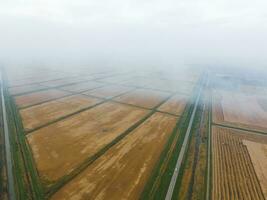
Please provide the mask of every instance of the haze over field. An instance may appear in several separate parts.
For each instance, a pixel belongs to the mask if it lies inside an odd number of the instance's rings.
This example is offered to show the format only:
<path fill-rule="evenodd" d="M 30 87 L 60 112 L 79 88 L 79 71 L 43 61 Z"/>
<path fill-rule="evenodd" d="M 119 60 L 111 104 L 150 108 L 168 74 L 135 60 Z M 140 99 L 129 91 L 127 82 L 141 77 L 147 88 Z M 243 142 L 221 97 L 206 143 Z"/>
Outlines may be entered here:
<path fill-rule="evenodd" d="M 7 66 L 14 64 L 18 66 L 32 65 L 68 65 L 72 66 L 82 65 L 103 67 L 108 66 L 133 67 L 154 66 L 175 67 L 187 64 L 193 64 L 209 66 L 233 66 L 265 69 L 267 59 L 266 55 L 267 49 L 267 16 L 266 12 L 267 2 L 262 0 L 219 0 L 215 1 L 209 0 L 188 1 L 184 0 L 178 1 L 169 0 L 145 1 L 115 0 L 111 1 L 55 0 L 28 0 L 24 1 L 18 0 L 0 1 L 0 62 Z"/>

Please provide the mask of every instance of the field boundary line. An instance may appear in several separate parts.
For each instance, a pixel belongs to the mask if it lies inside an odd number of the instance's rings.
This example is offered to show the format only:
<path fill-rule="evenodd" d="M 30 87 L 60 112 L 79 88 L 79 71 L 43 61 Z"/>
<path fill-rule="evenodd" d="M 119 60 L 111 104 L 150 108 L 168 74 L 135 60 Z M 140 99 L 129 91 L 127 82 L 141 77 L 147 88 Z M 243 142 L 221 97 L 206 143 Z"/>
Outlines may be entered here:
<path fill-rule="evenodd" d="M 250 132 L 252 132 L 258 135 L 264 136 L 265 135 L 266 137 L 267 133 L 267 132 L 257 130 L 242 128 L 229 125 L 216 123 L 213 122 L 212 125 L 226 128 L 231 129 L 239 130 L 245 132 L 245 131 Z"/>

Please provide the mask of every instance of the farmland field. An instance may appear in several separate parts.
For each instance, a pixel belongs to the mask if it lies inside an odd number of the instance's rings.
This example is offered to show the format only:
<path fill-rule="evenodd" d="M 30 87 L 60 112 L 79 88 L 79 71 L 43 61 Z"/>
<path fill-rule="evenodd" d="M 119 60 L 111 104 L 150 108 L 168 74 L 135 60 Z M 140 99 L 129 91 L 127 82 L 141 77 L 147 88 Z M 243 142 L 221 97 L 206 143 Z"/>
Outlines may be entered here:
<path fill-rule="evenodd" d="M 170 94 L 165 92 L 153 91 L 145 89 L 138 89 L 134 91 L 121 96 L 114 99 L 114 100 L 118 102 L 125 103 L 129 104 L 146 108 L 150 108 L 150 109 L 156 106 L 168 97 Z"/>
<path fill-rule="evenodd" d="M 96 104 L 100 102 L 101 102 L 101 100 L 96 98 L 91 97 L 87 97 L 83 95 L 74 95 L 45 103 L 20 110 L 20 113 L 25 130 L 28 131 L 41 126 L 49 122 L 60 118 L 85 108 Z"/>
<path fill-rule="evenodd" d="M 96 97 L 108 99 L 119 95 L 127 92 L 131 90 L 133 90 L 133 88 L 127 87 L 116 85 L 113 85 L 109 86 L 105 86 L 100 88 L 94 89 L 84 93 L 84 94 L 91 95 Z"/>
<path fill-rule="evenodd" d="M 102 148 L 113 140 L 125 131 L 131 126 L 147 114 L 146 110 L 129 106 L 122 105 L 115 103 L 105 103 L 104 105 L 98 106 L 46 127 L 33 132 L 26 136 L 31 147 L 36 162 L 37 168 L 42 179 L 51 182 L 55 181 L 74 170 L 81 163 L 98 152 Z"/>
<path fill-rule="evenodd" d="M 32 84 L 30 85 L 20 86 L 9 88 L 9 93 L 12 95 L 17 95 L 29 92 L 32 92 L 38 90 L 46 89 L 47 87 L 40 85 L 36 84 Z"/>
<path fill-rule="evenodd" d="M 267 105 L 267 96 L 259 95 L 255 95 L 236 92 L 226 91 L 215 91 L 213 95 L 213 110 L 214 110 L 213 114 L 215 123 L 219 123 L 226 124 L 243 128 L 254 129 L 262 131 L 267 131 L 267 109 L 266 111 Z"/>
<path fill-rule="evenodd" d="M 67 184 L 52 197 L 53 200 L 70 199 L 87 199 L 86 194 L 90 194 L 90 198 L 95 199 L 138 199 L 146 181 L 164 146 L 176 122 L 176 117 L 168 116 L 167 114 L 155 113 L 131 133 L 113 147 L 105 154 L 81 173 L 81 174 Z M 133 183 L 131 184 L 124 184 L 126 183 Z"/>
<path fill-rule="evenodd" d="M 46 90 L 32 93 L 19 96 L 15 96 L 15 101 L 19 108 L 27 107 L 30 106 L 45 102 L 51 100 L 52 100 L 66 96 L 70 95 L 71 93 L 63 91 L 52 89 L 48 89 L 50 90 Z"/>
<path fill-rule="evenodd" d="M 100 87 L 104 85 L 103 83 L 93 82 L 94 81 L 89 81 L 87 82 L 77 83 L 69 86 L 61 87 L 62 90 L 65 90 L 70 92 L 77 93 L 83 92 L 88 90 Z"/>
<path fill-rule="evenodd" d="M 160 111 L 170 113 L 176 115 L 181 115 L 183 112 L 188 101 L 189 97 L 185 95 L 175 95 L 172 97 L 166 102 L 157 109 Z"/>
<path fill-rule="evenodd" d="M 267 144 L 267 136 L 256 135 L 252 133 L 235 130 L 224 128 L 214 126 L 212 130 L 212 164 L 213 168 L 212 181 L 212 199 L 264 199 L 263 189 L 267 187 L 265 184 L 262 188 L 256 174 L 256 173 L 248 151 L 246 145 L 249 142 L 244 142 L 244 140 L 252 141 L 256 143 L 262 143 Z M 265 162 L 263 159 L 261 162 Z"/>

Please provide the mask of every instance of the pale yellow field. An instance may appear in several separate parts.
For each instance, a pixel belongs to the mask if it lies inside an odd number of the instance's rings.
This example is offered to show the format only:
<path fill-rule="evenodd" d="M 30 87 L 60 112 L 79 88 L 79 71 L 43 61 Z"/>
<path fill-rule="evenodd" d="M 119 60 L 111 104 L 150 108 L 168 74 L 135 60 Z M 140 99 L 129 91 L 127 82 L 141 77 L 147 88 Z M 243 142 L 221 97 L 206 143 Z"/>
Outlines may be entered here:
<path fill-rule="evenodd" d="M 102 100 L 96 98 L 88 97 L 84 95 L 74 95 L 45 103 L 20 110 L 20 113 L 22 118 L 24 129 L 27 131 L 43 125 L 49 122 L 72 113 L 74 112 L 93 105 L 94 105 Z"/>
<path fill-rule="evenodd" d="M 36 92 L 15 97 L 15 101 L 17 105 L 19 108 L 41 103 L 46 101 L 51 100 L 69 95 L 71 94 L 68 92 L 58 90 L 54 89 L 50 89 L 48 90 L 47 90 Z"/>
<path fill-rule="evenodd" d="M 146 108 L 152 108 L 156 106 L 168 97 L 170 94 L 168 93 L 156 91 L 143 89 L 138 89 L 134 91 L 118 97 L 113 100 L 120 102 L 134 105 L 139 106 Z"/>
<path fill-rule="evenodd" d="M 87 79 L 83 79 L 78 77 L 71 77 L 73 78 L 68 78 L 56 80 L 45 82 L 40 84 L 42 85 L 52 87 L 56 87 L 64 85 L 78 83 L 86 80 Z"/>
<path fill-rule="evenodd" d="M 123 86 L 113 85 L 109 85 L 111 86 L 106 86 L 92 90 L 88 91 L 83 94 L 92 95 L 96 97 L 103 98 L 107 98 L 105 99 L 111 98 L 118 95 L 122 94 L 131 90 L 132 90 L 132 88 Z"/>
<path fill-rule="evenodd" d="M 16 95 L 20 94 L 34 91 L 43 89 L 47 88 L 47 87 L 40 85 L 36 84 L 32 84 L 30 85 L 20 86 L 9 88 L 9 93 L 12 95 Z"/>
<path fill-rule="evenodd" d="M 51 181 L 55 181 L 74 170 L 77 167 L 86 159 L 91 157 L 102 148 L 113 140 L 138 121 L 148 113 L 148 110 L 140 109 L 135 107 L 123 105 L 116 103 L 105 103 L 96 107 L 80 113 L 33 132 L 27 136 L 28 141 L 32 149 L 33 154 L 41 180 Z"/>
<path fill-rule="evenodd" d="M 113 147 L 76 177 L 59 190 L 51 199 L 54 200 L 62 200 L 73 199 L 77 200 L 98 199 L 107 199 L 111 200 L 124 199 L 131 200 L 138 199 L 160 155 L 166 142 L 170 135 L 176 123 L 176 118 L 167 114 L 155 113 L 141 125 Z"/>
<path fill-rule="evenodd" d="M 253 129 L 259 129 L 257 130 L 267 131 L 267 111 L 264 104 L 264 99 L 266 99 L 266 105 L 267 103 L 267 97 L 260 96 L 256 95 L 249 95 L 242 93 L 233 92 L 225 91 L 216 91 L 215 94 L 213 108 L 214 108 L 215 122 L 220 123 L 224 122 L 241 127 Z M 219 110 L 222 109 L 222 111 Z"/>
<path fill-rule="evenodd" d="M 185 95 L 175 95 L 172 97 L 158 108 L 159 111 L 166 112 L 177 115 L 181 115 L 182 114 L 189 99 L 189 97 Z"/>
<path fill-rule="evenodd" d="M 87 81 L 89 82 L 85 82 L 74 84 L 69 86 L 61 87 L 61 89 L 72 92 L 76 93 L 77 92 L 81 92 L 92 89 L 97 88 L 104 85 L 103 83 L 100 83 L 92 81 Z"/>

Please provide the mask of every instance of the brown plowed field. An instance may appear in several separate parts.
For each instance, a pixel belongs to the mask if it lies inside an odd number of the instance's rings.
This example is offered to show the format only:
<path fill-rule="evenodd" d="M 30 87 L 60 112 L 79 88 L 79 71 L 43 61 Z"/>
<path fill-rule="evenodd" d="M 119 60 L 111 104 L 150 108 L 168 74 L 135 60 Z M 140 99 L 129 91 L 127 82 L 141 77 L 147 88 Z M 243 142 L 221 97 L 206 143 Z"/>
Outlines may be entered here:
<path fill-rule="evenodd" d="M 265 141 L 266 143 L 267 137 L 265 136 L 254 136 L 253 133 L 249 134 L 246 132 L 242 132 L 230 129 L 217 127 L 215 126 L 212 130 L 212 179 L 212 199 L 220 199 L 224 200 L 237 199 L 264 200 L 263 193 L 248 152 L 247 147 L 243 144 L 242 140 L 244 139 L 261 142 Z"/>
<path fill-rule="evenodd" d="M 100 100 L 100 99 L 88 97 L 84 95 L 74 95 L 49 102 L 34 106 L 24 109 L 20 110 L 20 114 L 21 114 L 24 127 L 25 130 L 28 131 L 35 128 L 43 125 L 51 121 L 55 120 L 59 118 L 75 112 L 87 107 L 94 105 L 102 100 Z"/>
<path fill-rule="evenodd" d="M 152 108 L 156 106 L 161 102 L 167 98 L 170 94 L 168 93 L 150 90 L 142 89 L 138 89 L 134 91 L 118 97 L 113 100 L 124 103 L 130 104 L 147 108 Z"/>
<path fill-rule="evenodd" d="M 255 170 L 260 183 L 264 194 L 266 200 L 267 198 L 267 144 L 264 144 L 246 140 L 243 141 L 243 142 L 247 147 L 249 153 Z"/>
<path fill-rule="evenodd" d="M 131 88 L 122 86 L 112 85 L 111 86 L 107 86 L 99 88 L 92 90 L 89 91 L 84 93 L 84 94 L 88 95 L 92 95 L 101 98 L 107 98 L 105 99 L 111 98 L 118 95 L 122 94 L 131 90 L 133 89 Z"/>
<path fill-rule="evenodd" d="M 15 101 L 19 108 L 20 108 L 33 105 L 36 104 L 42 103 L 46 101 L 55 99 L 69 95 L 71 94 L 68 92 L 58 90 L 54 89 L 50 89 L 48 90 L 47 90 L 36 92 L 15 97 Z"/>
<path fill-rule="evenodd" d="M 184 110 L 186 105 L 189 98 L 188 96 L 184 95 L 175 95 L 172 97 L 158 108 L 159 111 L 166 112 L 177 115 L 181 115 L 182 114 Z"/>
<path fill-rule="evenodd" d="M 255 129 L 265 131 L 267 131 L 267 109 L 266 111 L 263 104 L 262 104 L 264 97 L 255 95 L 249 95 L 242 93 L 224 91 L 220 91 L 215 94 L 213 109 L 214 111 L 214 121 L 217 123 L 225 123 L 236 126 L 244 128 Z"/>
<path fill-rule="evenodd" d="M 106 199 L 110 200 L 125 199 L 129 200 L 134 199 L 138 199 L 160 155 L 166 142 L 170 135 L 176 123 L 177 118 L 166 114 L 155 113 L 141 125 L 113 147 L 86 169 L 57 192 L 51 199 L 56 200 L 60 200 L 73 199 L 77 200 L 98 199 Z"/>
<path fill-rule="evenodd" d="M 96 88 L 97 88 L 104 85 L 103 83 L 100 83 L 92 81 L 87 81 L 89 82 L 86 82 L 75 84 L 69 86 L 61 87 L 61 89 L 72 92 L 79 92 L 77 93 L 81 92 Z"/>
<path fill-rule="evenodd" d="M 33 155 L 40 175 L 43 180 L 51 181 L 55 181 L 58 179 L 74 170 L 86 159 L 92 156 L 109 143 L 138 121 L 148 113 L 148 110 L 140 109 L 135 107 L 123 105 L 116 103 L 106 103 L 72 116 L 70 117 L 33 132 L 27 136 L 28 141 L 32 149 Z"/>
<path fill-rule="evenodd" d="M 12 95 L 16 95 L 24 93 L 31 92 L 38 90 L 44 89 L 48 87 L 46 87 L 41 85 L 35 84 L 31 84 L 33 85 L 29 85 L 21 86 L 13 87 L 9 89 L 9 93 Z"/>

